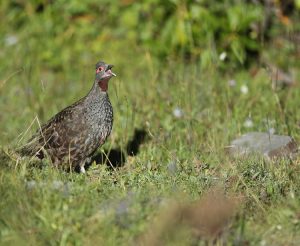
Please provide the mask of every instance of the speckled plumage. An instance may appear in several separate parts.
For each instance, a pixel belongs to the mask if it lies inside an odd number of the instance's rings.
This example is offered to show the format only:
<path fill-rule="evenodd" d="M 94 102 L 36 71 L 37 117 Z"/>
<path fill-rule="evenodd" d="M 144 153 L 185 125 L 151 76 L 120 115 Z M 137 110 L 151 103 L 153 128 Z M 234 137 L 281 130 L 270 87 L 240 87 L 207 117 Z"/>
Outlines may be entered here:
<path fill-rule="evenodd" d="M 26 155 L 35 155 L 42 159 L 46 154 L 50 156 L 52 163 L 56 166 L 61 166 L 65 168 L 74 168 L 79 166 L 84 173 L 84 165 L 90 158 L 100 145 L 104 143 L 111 132 L 113 123 L 113 109 L 107 93 L 107 84 L 110 78 L 116 75 L 111 72 L 112 65 L 108 65 L 103 62 L 96 63 L 96 77 L 92 88 L 86 96 L 60 112 L 53 117 L 45 124 L 41 128 L 30 140 L 26 146 L 20 152 Z"/>

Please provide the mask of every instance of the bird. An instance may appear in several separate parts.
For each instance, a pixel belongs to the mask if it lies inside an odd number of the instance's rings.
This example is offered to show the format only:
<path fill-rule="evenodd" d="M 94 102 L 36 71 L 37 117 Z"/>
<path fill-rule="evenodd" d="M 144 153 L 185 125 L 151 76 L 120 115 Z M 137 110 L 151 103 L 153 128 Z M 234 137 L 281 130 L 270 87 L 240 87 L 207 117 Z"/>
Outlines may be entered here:
<path fill-rule="evenodd" d="M 104 144 L 111 132 L 113 124 L 113 108 L 108 95 L 108 84 L 110 79 L 117 75 L 111 71 L 113 66 L 102 61 L 100 61 L 96 64 L 95 73 L 95 77 L 93 85 L 88 94 L 71 105 L 65 108 L 55 115 L 38 129 L 36 133 L 31 137 L 25 145 L 20 148 L 19 153 L 24 156 L 34 156 L 42 159 L 46 156 L 50 157 L 52 164 L 56 167 L 61 167 L 69 169 L 74 169 L 79 168 L 81 173 L 85 173 L 85 164 L 90 162 L 92 156 L 100 146 Z"/>

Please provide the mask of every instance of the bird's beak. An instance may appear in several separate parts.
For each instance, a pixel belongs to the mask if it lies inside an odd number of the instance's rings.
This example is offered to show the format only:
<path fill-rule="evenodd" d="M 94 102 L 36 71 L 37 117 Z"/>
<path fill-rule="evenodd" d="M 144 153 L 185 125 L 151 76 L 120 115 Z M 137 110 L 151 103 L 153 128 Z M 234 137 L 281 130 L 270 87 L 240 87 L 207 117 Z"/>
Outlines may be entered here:
<path fill-rule="evenodd" d="M 107 67 L 106 72 L 113 76 L 116 76 L 116 74 L 111 71 L 111 70 L 113 66 L 114 65 L 109 64 Z"/>

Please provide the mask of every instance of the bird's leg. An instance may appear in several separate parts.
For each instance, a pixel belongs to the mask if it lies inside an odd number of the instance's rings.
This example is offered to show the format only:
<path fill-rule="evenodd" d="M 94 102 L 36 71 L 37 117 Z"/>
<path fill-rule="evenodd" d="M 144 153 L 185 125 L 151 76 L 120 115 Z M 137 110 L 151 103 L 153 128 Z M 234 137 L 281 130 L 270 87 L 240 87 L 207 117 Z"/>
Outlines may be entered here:
<path fill-rule="evenodd" d="M 84 174 L 86 173 L 84 166 L 81 166 L 80 168 L 80 172 Z"/>
<path fill-rule="evenodd" d="M 86 158 L 84 161 L 81 162 L 79 166 L 80 166 L 80 172 L 82 173 L 86 173 L 85 166 L 84 168 L 85 164 L 89 164 L 91 161 L 91 157 Z"/>
<path fill-rule="evenodd" d="M 80 173 L 86 174 L 84 173 L 86 173 L 84 165 L 85 163 L 84 161 L 81 165 L 80 163 Z"/>

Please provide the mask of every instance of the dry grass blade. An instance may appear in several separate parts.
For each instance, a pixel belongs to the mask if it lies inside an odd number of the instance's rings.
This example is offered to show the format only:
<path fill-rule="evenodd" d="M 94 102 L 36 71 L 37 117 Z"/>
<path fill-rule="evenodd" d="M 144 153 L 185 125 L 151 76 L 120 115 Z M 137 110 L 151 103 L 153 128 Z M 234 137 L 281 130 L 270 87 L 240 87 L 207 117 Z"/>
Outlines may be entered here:
<path fill-rule="evenodd" d="M 3 88 L 7 81 L 17 74 L 23 71 L 25 69 L 22 68 L 14 72 L 5 79 L 6 80 L 0 81 L 0 90 Z"/>

